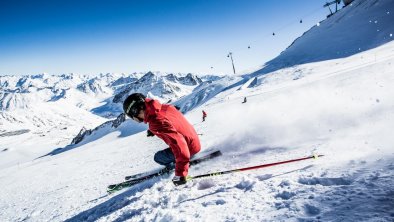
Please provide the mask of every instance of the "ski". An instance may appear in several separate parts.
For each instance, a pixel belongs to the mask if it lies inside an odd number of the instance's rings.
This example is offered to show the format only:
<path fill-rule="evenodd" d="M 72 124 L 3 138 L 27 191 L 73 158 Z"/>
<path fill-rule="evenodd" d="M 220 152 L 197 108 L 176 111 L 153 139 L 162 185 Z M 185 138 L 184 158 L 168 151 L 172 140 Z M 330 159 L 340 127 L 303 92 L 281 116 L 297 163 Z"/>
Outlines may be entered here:
<path fill-rule="evenodd" d="M 160 175 L 165 174 L 174 170 L 175 165 L 171 165 L 173 166 L 165 167 L 157 171 L 148 172 L 144 173 L 134 174 L 136 175 L 126 176 L 125 179 L 126 181 L 133 180 L 137 180 L 143 177 L 148 176 L 153 174 L 156 175 Z M 189 165 L 192 166 L 200 162 L 208 160 L 221 155 L 223 154 L 219 151 L 215 151 L 205 156 L 194 159 L 189 162 Z"/>
<path fill-rule="evenodd" d="M 175 166 L 170 166 L 172 167 L 166 167 L 156 172 L 148 174 L 144 176 L 138 177 L 143 174 L 138 174 L 130 176 L 125 177 L 126 181 L 116 184 L 109 185 L 107 188 L 107 193 L 112 193 L 120 190 L 124 188 L 130 187 L 134 185 L 150 179 L 153 178 L 166 174 L 168 174 L 174 170 Z M 194 159 L 189 162 L 189 165 L 192 166 L 197 164 L 211 159 L 222 155 L 221 151 L 216 151 L 204 156 Z"/>
<path fill-rule="evenodd" d="M 163 169 L 158 170 L 154 170 L 149 172 L 139 173 L 134 175 L 126 176 L 125 175 L 125 179 L 126 181 L 138 179 L 146 176 L 154 174 L 161 175 L 166 173 L 174 169 L 174 167 L 172 164 L 171 166 L 162 168 Z"/>

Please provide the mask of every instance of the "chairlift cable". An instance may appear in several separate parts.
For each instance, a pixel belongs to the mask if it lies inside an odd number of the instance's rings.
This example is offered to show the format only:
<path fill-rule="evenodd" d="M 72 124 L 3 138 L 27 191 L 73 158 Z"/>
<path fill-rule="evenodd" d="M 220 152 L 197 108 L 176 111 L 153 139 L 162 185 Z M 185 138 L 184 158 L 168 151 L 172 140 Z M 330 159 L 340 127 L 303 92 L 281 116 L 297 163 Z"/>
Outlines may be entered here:
<path fill-rule="evenodd" d="M 253 41 L 250 41 L 247 47 L 243 47 L 235 48 L 229 47 L 230 51 L 235 53 L 233 54 L 241 54 L 246 51 L 250 51 L 252 47 L 250 46 L 254 46 L 255 49 L 256 47 L 256 43 L 268 38 L 276 37 L 277 33 L 279 33 L 283 30 L 288 28 L 296 23 L 303 23 L 304 20 L 309 17 L 323 10 L 325 8 L 320 6 L 319 7 L 312 10 L 300 17 L 297 17 L 301 19 L 300 20 L 296 19 L 294 19 L 290 22 L 282 26 L 278 29 L 274 30 L 271 34 L 267 34 Z M 210 63 L 210 71 L 216 67 L 218 67 L 218 64 L 227 63 L 228 63 L 226 53 L 223 53 L 223 57 L 222 55 L 219 60 L 219 57 L 216 63 Z"/>

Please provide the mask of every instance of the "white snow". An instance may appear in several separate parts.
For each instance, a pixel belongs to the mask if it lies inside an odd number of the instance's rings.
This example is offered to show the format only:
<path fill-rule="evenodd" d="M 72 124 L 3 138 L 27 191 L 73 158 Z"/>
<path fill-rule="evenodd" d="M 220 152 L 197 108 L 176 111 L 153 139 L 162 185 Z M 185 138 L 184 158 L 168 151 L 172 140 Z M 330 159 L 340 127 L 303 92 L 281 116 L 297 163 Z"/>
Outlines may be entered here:
<path fill-rule="evenodd" d="M 249 87 L 251 82 L 240 77 L 225 77 L 210 84 L 205 82 L 177 102 L 188 110 L 186 117 L 195 127 L 200 136 L 203 149 L 198 155 L 219 149 L 224 155 L 214 160 L 205 162 L 190 168 L 190 175 L 198 175 L 309 156 L 313 154 L 324 154 L 324 157 L 267 168 L 194 180 L 181 187 L 175 187 L 171 182 L 172 175 L 163 176 L 110 195 L 106 194 L 106 187 L 110 184 L 123 181 L 124 176 L 160 168 L 153 160 L 154 152 L 167 147 L 161 140 L 155 137 L 146 137 L 145 125 L 135 125 L 129 120 L 116 129 L 104 129 L 77 146 L 59 154 L 16 164 L 7 163 L 7 167 L 0 168 L 0 221 L 394 221 L 394 139 L 392 131 L 394 124 L 394 42 L 384 39 L 379 47 L 366 49 L 364 43 L 369 40 L 363 39 L 356 47 L 363 50 L 350 56 L 299 64 L 275 70 L 264 75 L 254 75 L 253 86 Z M 0 137 L 2 147 L 9 141 L 8 147 L 25 152 L 30 147 L 40 146 L 46 139 L 28 138 L 27 134 Z M 358 11 L 362 12 L 367 22 L 372 19 L 365 9 L 366 5 L 378 5 L 389 0 L 375 1 L 367 0 Z M 380 35 L 393 29 L 393 24 L 379 21 Z M 60 107 L 53 107 L 49 102 L 45 107 L 49 113 L 59 113 Z M 60 119 L 67 125 L 67 119 L 77 111 L 71 109 L 64 111 L 71 115 Z M 322 21 L 320 28 L 327 28 L 325 24 L 332 24 L 339 20 Z M 208 116 L 205 122 L 201 122 L 201 110 L 207 111 Z M 377 7 L 385 16 L 392 8 Z M 318 42 L 310 42 L 315 48 L 319 48 Z M 0 158 L 10 151 L 0 151 Z M 372 10 L 372 15 L 380 14 L 376 10 Z M 358 6 L 356 1 L 350 7 Z M 245 96 L 248 103 L 242 103 Z M 357 37 L 357 29 L 352 31 Z"/>
<path fill-rule="evenodd" d="M 326 20 L 320 22 L 297 39 L 277 57 L 266 63 L 264 68 L 253 73 L 253 75 L 258 75 L 301 64 L 328 60 L 331 59 L 344 58 L 359 53 L 359 47 L 363 51 L 371 49 L 390 41 L 389 34 L 393 32 L 393 26 L 394 16 L 385 12 L 394 8 L 394 4 L 392 0 L 355 0 L 352 4 L 347 6 L 336 13 Z"/>

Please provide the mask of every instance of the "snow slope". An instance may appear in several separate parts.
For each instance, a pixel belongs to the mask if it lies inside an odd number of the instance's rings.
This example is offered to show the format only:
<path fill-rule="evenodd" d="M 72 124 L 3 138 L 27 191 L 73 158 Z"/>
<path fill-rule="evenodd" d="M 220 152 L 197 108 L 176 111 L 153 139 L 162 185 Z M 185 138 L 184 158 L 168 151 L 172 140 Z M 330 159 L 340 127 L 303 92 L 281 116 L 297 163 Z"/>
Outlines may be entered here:
<path fill-rule="evenodd" d="M 392 24 L 394 20 L 394 1 L 390 0 L 357 0 L 340 10 L 329 18 L 317 24 L 297 39 L 285 50 L 278 56 L 265 64 L 263 68 L 251 74 L 253 76 L 264 74 L 284 68 L 302 64 L 340 58 L 344 58 L 376 47 L 393 40 L 394 28 Z"/>

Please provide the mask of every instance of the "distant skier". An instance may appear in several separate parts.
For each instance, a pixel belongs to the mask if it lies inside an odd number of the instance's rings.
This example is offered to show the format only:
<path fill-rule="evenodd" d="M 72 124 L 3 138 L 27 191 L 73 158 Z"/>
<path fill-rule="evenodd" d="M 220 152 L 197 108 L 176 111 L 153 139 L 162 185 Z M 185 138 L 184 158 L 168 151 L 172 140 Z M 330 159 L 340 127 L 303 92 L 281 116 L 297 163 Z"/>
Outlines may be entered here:
<path fill-rule="evenodd" d="M 143 122 L 149 124 L 149 131 L 153 134 L 162 139 L 170 147 L 168 148 L 157 152 L 154 156 L 154 161 L 162 165 L 169 167 L 175 163 L 175 175 L 172 180 L 175 185 L 181 185 L 187 182 L 186 177 L 187 179 L 190 158 L 200 151 L 201 147 L 199 138 L 194 128 L 178 110 L 174 106 L 167 104 L 162 104 L 157 100 L 146 98 L 143 94 L 135 93 L 127 97 L 123 104 L 124 113 L 133 120 L 140 123 Z"/>
<path fill-rule="evenodd" d="M 202 115 L 202 121 L 204 122 L 207 116 L 207 113 L 203 110 L 202 109 L 202 113 L 203 117 Z"/>
<path fill-rule="evenodd" d="M 244 96 L 244 101 L 241 103 L 246 103 L 247 102 L 247 98 L 245 97 Z"/>

